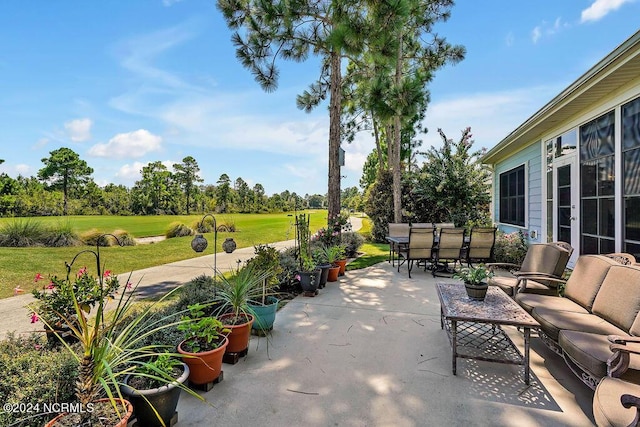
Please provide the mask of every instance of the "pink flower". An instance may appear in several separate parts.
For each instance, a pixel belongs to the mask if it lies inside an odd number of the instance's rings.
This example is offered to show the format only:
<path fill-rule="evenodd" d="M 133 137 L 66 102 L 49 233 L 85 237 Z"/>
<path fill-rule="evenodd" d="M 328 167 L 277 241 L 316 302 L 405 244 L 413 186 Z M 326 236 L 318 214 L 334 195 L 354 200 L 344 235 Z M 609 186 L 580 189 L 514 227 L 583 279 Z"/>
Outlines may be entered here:
<path fill-rule="evenodd" d="M 47 284 L 46 289 L 53 289 L 55 288 L 55 284 L 52 282 L 54 281 L 50 281 L 48 285 Z"/>
<path fill-rule="evenodd" d="M 295 277 L 295 281 L 296 280 L 300 281 L 301 278 L 299 274 L 298 273 Z"/>
<path fill-rule="evenodd" d="M 131 290 L 133 285 L 132 284 L 131 282 L 127 282 L 126 287 L 129 290 Z"/>
<path fill-rule="evenodd" d="M 33 314 L 32 312 L 31 319 L 31 323 L 35 323 L 38 322 L 39 318 L 37 314 L 34 312 Z"/>
<path fill-rule="evenodd" d="M 111 270 L 105 270 L 103 274 L 104 279 L 105 278 L 109 278 L 111 275 Z"/>
<path fill-rule="evenodd" d="M 35 344 L 34 347 L 36 350 L 41 350 L 42 348 L 42 346 L 38 344 Z"/>
<path fill-rule="evenodd" d="M 86 273 L 87 271 L 86 265 L 85 267 L 83 267 L 78 270 L 77 277 L 79 277 Z"/>
<path fill-rule="evenodd" d="M 37 273 L 34 279 L 34 282 L 38 282 L 40 280 L 44 278 L 40 273 Z"/>

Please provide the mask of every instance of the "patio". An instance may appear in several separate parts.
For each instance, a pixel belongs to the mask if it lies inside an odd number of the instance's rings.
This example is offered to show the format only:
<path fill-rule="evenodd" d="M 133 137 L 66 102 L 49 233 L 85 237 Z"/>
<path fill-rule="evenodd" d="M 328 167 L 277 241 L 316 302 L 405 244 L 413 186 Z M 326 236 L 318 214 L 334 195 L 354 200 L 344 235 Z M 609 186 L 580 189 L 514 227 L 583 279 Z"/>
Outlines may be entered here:
<path fill-rule="evenodd" d="M 438 426 L 442 425 L 501 426 L 578 426 L 593 425 L 591 408 L 593 393 L 569 371 L 562 359 L 548 350 L 533 333 L 531 349 L 532 385 L 526 386 L 522 380 L 522 367 L 459 359 L 457 376 L 451 374 L 451 349 L 445 332 L 440 329 L 440 307 L 435 286 L 436 281 L 455 281 L 447 278 L 433 278 L 430 273 L 417 268 L 411 278 L 399 273 L 387 262 L 369 268 L 350 272 L 338 282 L 329 285 L 315 298 L 297 297 L 279 312 L 273 334 L 269 339 L 252 337 L 248 356 L 235 365 L 224 365 L 225 379 L 204 395 L 211 406 L 183 394 L 178 408 L 180 425 L 211 425 L 242 426 L 257 423 L 267 426 L 298 425 L 321 426 Z M 523 337 L 515 328 L 505 330 L 522 351 Z"/>

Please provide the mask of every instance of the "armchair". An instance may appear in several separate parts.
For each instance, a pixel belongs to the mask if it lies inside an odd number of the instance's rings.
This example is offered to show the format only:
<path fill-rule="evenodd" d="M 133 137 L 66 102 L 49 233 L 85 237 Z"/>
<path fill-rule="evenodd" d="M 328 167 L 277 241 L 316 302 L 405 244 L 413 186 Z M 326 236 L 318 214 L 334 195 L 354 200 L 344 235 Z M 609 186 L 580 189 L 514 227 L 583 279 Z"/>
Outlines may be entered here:
<path fill-rule="evenodd" d="M 572 251 L 565 249 L 566 244 L 560 245 L 556 243 L 531 244 L 521 265 L 506 263 L 490 263 L 485 265 L 492 271 L 498 268 L 506 268 L 512 273 L 508 276 L 502 275 L 493 275 L 488 284 L 498 286 L 511 296 L 515 296 L 519 289 L 527 288 L 527 292 L 557 295 L 558 279 L 561 279 Z M 535 280 L 527 279 L 534 276 Z"/>
<path fill-rule="evenodd" d="M 613 427 L 640 426 L 640 384 L 621 378 L 631 364 L 637 363 L 637 359 L 640 358 L 640 337 L 610 335 L 608 339 L 611 343 L 610 348 L 613 353 L 607 362 L 608 368 L 608 375 L 598 385 L 594 393 L 593 406 L 593 414 L 598 427 Z"/>

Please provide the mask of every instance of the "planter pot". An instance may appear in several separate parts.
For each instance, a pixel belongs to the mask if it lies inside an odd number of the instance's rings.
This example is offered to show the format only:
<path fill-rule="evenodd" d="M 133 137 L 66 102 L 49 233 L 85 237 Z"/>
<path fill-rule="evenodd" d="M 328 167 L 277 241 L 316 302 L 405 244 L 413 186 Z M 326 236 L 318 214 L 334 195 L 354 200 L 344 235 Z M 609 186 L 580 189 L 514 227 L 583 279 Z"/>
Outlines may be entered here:
<path fill-rule="evenodd" d="M 473 285 L 465 283 L 465 288 L 468 295 L 470 299 L 476 300 L 480 300 L 480 301 L 484 300 L 487 292 L 488 287 L 488 283 L 482 283 L 478 285 Z"/>
<path fill-rule="evenodd" d="M 274 324 L 279 301 L 275 296 L 267 296 L 265 305 L 249 303 L 249 304 L 254 316 L 254 321 L 251 328 L 258 331 L 268 331 L 272 329 Z"/>
<path fill-rule="evenodd" d="M 335 261 L 335 265 L 336 264 L 340 267 L 339 276 L 341 276 L 345 275 L 346 267 L 347 260 L 345 259 L 341 260 L 339 260 Z"/>
<path fill-rule="evenodd" d="M 330 266 L 328 273 L 328 280 L 329 282 L 333 282 L 337 281 L 339 276 L 340 267 L 339 265 L 335 265 L 331 267 Z"/>
<path fill-rule="evenodd" d="M 177 349 L 179 353 L 188 357 L 183 357 L 183 362 L 187 364 L 190 372 L 188 377 L 191 383 L 198 385 L 206 384 L 215 380 L 221 374 L 222 361 L 225 350 L 228 345 L 228 340 L 225 336 L 223 343 L 217 348 L 209 351 L 196 353 L 187 352 L 181 348 L 184 341 L 179 344 Z"/>
<path fill-rule="evenodd" d="M 318 266 L 318 269 L 319 267 L 321 271 L 320 273 L 318 286 L 320 289 L 324 288 L 328 280 L 329 268 L 330 270 L 331 264 L 323 264 Z"/>
<path fill-rule="evenodd" d="M 233 314 L 225 314 L 219 317 L 219 319 L 224 325 L 227 328 L 231 329 L 231 332 L 227 336 L 229 343 L 224 353 L 236 353 L 241 352 L 247 349 L 250 337 L 252 324 L 254 320 L 253 316 L 249 315 L 250 320 L 245 323 L 237 325 L 230 324 L 225 321 L 234 316 Z"/>
<path fill-rule="evenodd" d="M 73 344 L 78 341 L 77 337 L 74 335 L 69 327 L 62 327 L 59 329 L 52 330 L 52 329 L 45 325 L 44 328 L 49 346 L 55 347 L 61 344 L 61 342 L 56 333 L 68 344 Z"/>
<path fill-rule="evenodd" d="M 319 282 L 320 270 L 311 272 L 299 272 L 300 280 L 300 284 L 304 292 L 316 292 Z"/>
<path fill-rule="evenodd" d="M 114 398 L 119 402 L 118 404 L 120 407 L 123 402 L 126 407 L 124 414 L 123 412 L 123 408 L 119 408 L 121 412 L 122 417 L 118 423 L 114 424 L 114 427 L 126 427 L 132 415 L 133 411 L 133 405 L 129 401 L 122 399 Z M 68 416 L 73 416 L 77 414 L 72 414 L 64 413 L 57 416 L 44 425 L 47 427 L 54 427 L 60 425 L 65 426 L 70 424 L 65 422 L 64 418 Z M 96 403 L 100 402 L 100 403 L 104 402 L 110 404 L 111 406 L 110 399 L 106 398 L 101 399 L 97 399 Z"/>
<path fill-rule="evenodd" d="M 233 238 L 228 237 L 222 244 L 222 249 L 227 253 L 231 253 L 235 250 L 237 246 L 235 240 L 234 242 Z"/>
<path fill-rule="evenodd" d="M 175 414 L 181 391 L 177 383 L 183 384 L 187 379 L 189 375 L 189 369 L 187 364 L 183 363 L 183 374 L 177 378 L 175 383 L 168 384 L 158 388 L 142 390 L 135 390 L 128 385 L 131 375 L 126 376 L 121 391 L 126 398 L 132 403 L 134 410 L 133 415 L 136 419 L 138 425 L 147 426 L 166 426 L 170 425 L 171 420 Z M 157 416 L 153 409 L 159 414 Z"/>

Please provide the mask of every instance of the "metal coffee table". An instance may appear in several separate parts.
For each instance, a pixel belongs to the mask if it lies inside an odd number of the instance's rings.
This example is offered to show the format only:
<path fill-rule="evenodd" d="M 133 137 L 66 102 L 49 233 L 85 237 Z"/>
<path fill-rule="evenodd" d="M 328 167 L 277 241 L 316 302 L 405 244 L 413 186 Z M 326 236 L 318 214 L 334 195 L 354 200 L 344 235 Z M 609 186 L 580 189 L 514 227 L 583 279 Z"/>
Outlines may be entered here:
<path fill-rule="evenodd" d="M 529 386 L 530 378 L 529 353 L 530 349 L 530 329 L 539 327 L 539 323 L 499 288 L 490 286 L 484 301 L 475 301 L 468 298 L 463 284 L 449 283 L 437 283 L 436 286 L 441 305 L 441 328 L 445 329 L 449 337 L 452 347 L 452 372 L 456 376 L 456 364 L 457 358 L 466 358 L 508 364 L 524 365 L 524 381 Z M 522 328 L 524 332 L 524 356 L 502 329 L 501 325 L 509 325 Z"/>

